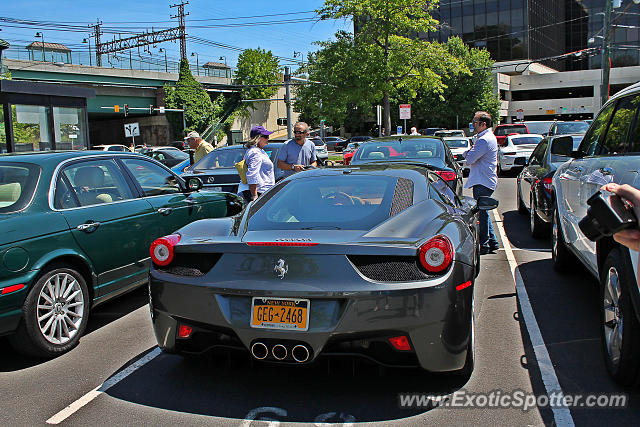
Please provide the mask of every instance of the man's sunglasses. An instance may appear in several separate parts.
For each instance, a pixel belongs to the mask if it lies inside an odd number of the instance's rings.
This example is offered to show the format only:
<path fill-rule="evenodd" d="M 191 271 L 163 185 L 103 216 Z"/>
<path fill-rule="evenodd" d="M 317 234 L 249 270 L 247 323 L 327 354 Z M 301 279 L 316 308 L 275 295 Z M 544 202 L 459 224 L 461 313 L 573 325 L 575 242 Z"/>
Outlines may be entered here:
<path fill-rule="evenodd" d="M 305 134 L 308 132 L 306 131 L 294 131 L 294 134 Z"/>

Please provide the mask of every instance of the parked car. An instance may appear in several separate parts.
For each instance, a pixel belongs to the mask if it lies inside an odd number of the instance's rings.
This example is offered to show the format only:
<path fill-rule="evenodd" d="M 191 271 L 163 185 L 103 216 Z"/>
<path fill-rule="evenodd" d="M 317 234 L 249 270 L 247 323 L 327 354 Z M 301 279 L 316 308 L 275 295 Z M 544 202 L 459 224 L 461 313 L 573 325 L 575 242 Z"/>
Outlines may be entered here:
<path fill-rule="evenodd" d="M 465 137 L 466 139 L 466 133 L 462 130 L 439 130 L 434 133 L 434 136 L 445 137 Z"/>
<path fill-rule="evenodd" d="M 237 193 L 240 180 L 235 164 L 243 159 L 246 149 L 241 143 L 240 145 L 225 146 L 212 151 L 199 161 L 187 169 L 181 176 L 185 179 L 192 177 L 199 177 L 202 181 L 205 189 L 210 189 L 214 191 L 224 191 L 232 193 Z M 279 149 L 285 144 L 269 142 L 264 148 L 274 165 L 274 173 L 276 181 L 282 179 L 284 172 L 277 167 L 277 156 Z"/>
<path fill-rule="evenodd" d="M 506 145 L 499 146 L 498 155 L 498 175 L 502 175 L 506 171 L 510 171 L 514 169 L 521 170 L 525 165 L 527 160 L 531 155 L 533 151 L 543 138 L 543 135 L 531 134 L 514 134 L 506 137 Z"/>
<path fill-rule="evenodd" d="M 434 128 L 429 128 L 421 129 L 418 131 L 421 135 L 426 136 L 430 136 L 434 135 L 436 131 L 445 130 L 444 128 L 436 127 Z"/>
<path fill-rule="evenodd" d="M 526 165 L 518 176 L 516 183 L 516 203 L 519 214 L 530 214 L 530 232 L 533 237 L 544 237 L 549 235 L 549 225 L 553 222 L 554 204 L 552 185 L 552 179 L 558 167 L 569 159 L 572 151 L 578 148 L 584 135 L 567 135 L 548 137 L 544 138 L 535 148 L 533 152 L 527 160 Z"/>
<path fill-rule="evenodd" d="M 319 165 L 324 165 L 328 158 L 328 153 L 327 146 L 321 138 L 317 137 L 312 137 L 311 140 L 314 144 L 316 148 L 316 155 Z"/>
<path fill-rule="evenodd" d="M 549 121 L 526 121 L 522 122 L 528 129 L 529 133 L 534 134 L 539 134 L 543 135 L 548 134 L 550 128 L 554 122 L 553 120 Z"/>
<path fill-rule="evenodd" d="M 155 238 L 172 232 L 195 220 L 238 213 L 243 203 L 235 195 L 198 191 L 201 184 L 198 179 L 187 183 L 161 164 L 145 156 L 132 153 L 80 151 L 75 152 L 50 152 L 0 156 L 0 219 L 3 231 L 0 235 L 0 251 L 4 264 L 0 271 L 0 335 L 8 335 L 10 343 L 19 351 L 33 356 L 53 357 L 72 349 L 78 342 L 86 327 L 90 308 L 148 282 L 149 245 Z"/>
<path fill-rule="evenodd" d="M 468 172 L 469 168 L 466 166 L 466 162 L 465 158 L 464 153 L 471 148 L 471 143 L 468 137 L 443 137 L 442 139 L 449 148 L 455 160 L 463 171 L 464 172 Z"/>
<path fill-rule="evenodd" d="M 329 137 L 325 137 L 324 140 L 326 144 L 328 150 L 335 151 L 339 151 L 344 147 L 340 144 L 345 143 L 345 147 L 346 145 L 346 140 L 340 137 L 336 137 L 330 136 Z"/>
<path fill-rule="evenodd" d="M 353 156 L 358 148 L 363 142 L 352 142 L 347 145 L 347 146 L 343 151 L 343 164 L 345 165 L 349 165 Z"/>
<path fill-rule="evenodd" d="M 99 145 L 93 146 L 91 150 L 102 151 L 112 151 L 127 152 L 131 152 L 129 148 L 127 146 L 118 144 L 114 144 L 112 145 Z"/>
<path fill-rule="evenodd" d="M 391 136 L 374 139 L 366 142 L 356 151 L 351 161 L 351 165 L 356 165 L 372 163 L 379 164 L 398 162 L 407 162 L 426 165 L 442 177 L 458 195 L 462 195 L 463 174 L 462 170 L 454 158 L 449 148 L 440 137 L 409 136 L 395 137 Z"/>
<path fill-rule="evenodd" d="M 171 168 L 184 161 L 189 159 L 189 154 L 176 148 L 172 147 L 158 147 L 142 152 L 146 155 L 158 161 L 168 167 Z"/>
<path fill-rule="evenodd" d="M 187 169 L 191 164 L 191 160 L 189 156 L 188 158 L 170 168 L 175 173 L 179 175 L 187 170 Z"/>
<path fill-rule="evenodd" d="M 468 197 L 459 199 L 441 178 L 423 165 L 391 164 L 319 169 L 293 174 L 265 193 L 257 202 L 250 203 L 239 218 L 197 221 L 153 243 L 161 256 L 155 256 L 150 275 L 151 317 L 159 348 L 170 353 L 186 354 L 214 351 L 244 352 L 257 361 L 303 366 L 323 357 L 359 357 L 388 366 L 415 366 L 430 371 L 471 373 L 474 364 L 473 285 L 478 271 L 477 210 L 495 208 L 498 202 L 487 197 L 478 202 Z"/>
<path fill-rule="evenodd" d="M 585 134 L 589 127 L 589 123 L 582 121 L 554 121 L 547 133 L 550 136 L 556 135 L 577 134 Z"/>
<path fill-rule="evenodd" d="M 340 143 L 340 146 L 344 149 L 350 143 L 360 143 L 368 141 L 374 138 L 370 136 L 351 136 L 344 142 Z"/>
<path fill-rule="evenodd" d="M 553 218 L 552 247 L 553 266 L 560 270 L 568 268 L 572 257 L 577 258 L 600 282 L 601 331 L 603 354 L 607 368 L 614 380 L 623 385 L 637 385 L 640 380 L 640 298 L 638 278 L 639 269 L 638 254 L 619 244 L 610 237 L 604 237 L 595 242 L 590 241 L 579 227 L 579 221 L 587 215 L 587 201 L 603 184 L 614 182 L 640 188 L 640 176 L 637 172 L 640 168 L 640 83 L 636 83 L 613 96 L 602 108 L 587 131 L 578 149 L 571 153 L 571 159 L 559 167 L 551 182 L 556 210 Z"/>
<path fill-rule="evenodd" d="M 514 134 L 528 134 L 530 133 L 526 125 L 519 123 L 514 124 L 501 124 L 496 127 L 493 132 L 496 137 L 499 146 L 504 146 L 506 143 L 506 139 L 507 135 Z"/>

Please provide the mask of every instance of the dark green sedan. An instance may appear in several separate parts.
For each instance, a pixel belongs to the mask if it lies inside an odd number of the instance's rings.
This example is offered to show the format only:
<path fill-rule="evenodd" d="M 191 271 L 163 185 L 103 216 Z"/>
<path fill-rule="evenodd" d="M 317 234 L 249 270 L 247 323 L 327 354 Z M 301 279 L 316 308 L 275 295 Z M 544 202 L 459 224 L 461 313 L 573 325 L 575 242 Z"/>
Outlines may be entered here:
<path fill-rule="evenodd" d="M 242 202 L 237 196 L 227 193 L 198 191 L 201 184 L 197 180 L 187 183 L 163 165 L 145 156 L 130 153 L 64 152 L 48 152 L 0 155 L 0 335 L 9 335 L 9 341 L 19 352 L 42 357 L 51 357 L 64 353 L 76 345 L 86 326 L 90 308 L 148 282 L 149 246 L 155 238 L 168 234 L 195 220 L 232 215 L 242 210 Z"/>

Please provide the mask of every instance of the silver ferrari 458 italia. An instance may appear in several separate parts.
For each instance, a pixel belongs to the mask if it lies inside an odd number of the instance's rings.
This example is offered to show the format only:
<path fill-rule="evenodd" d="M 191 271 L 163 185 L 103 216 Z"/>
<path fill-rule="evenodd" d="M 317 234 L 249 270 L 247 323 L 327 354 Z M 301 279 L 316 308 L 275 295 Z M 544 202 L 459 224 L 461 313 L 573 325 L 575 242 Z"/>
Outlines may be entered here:
<path fill-rule="evenodd" d="M 394 163 L 331 168 L 300 172 L 282 181 L 234 217 L 199 220 L 155 241 L 151 246 L 150 299 L 153 325 L 158 344 L 164 351 L 185 354 L 217 350 L 249 352 L 255 359 L 276 363 L 307 364 L 326 357 L 361 357 L 385 366 L 415 366 L 431 371 L 471 371 L 473 364 L 473 283 L 479 269 L 479 248 L 477 238 L 477 214 L 480 209 L 494 209 L 498 202 L 492 199 L 459 198 L 441 177 L 424 165 Z"/>

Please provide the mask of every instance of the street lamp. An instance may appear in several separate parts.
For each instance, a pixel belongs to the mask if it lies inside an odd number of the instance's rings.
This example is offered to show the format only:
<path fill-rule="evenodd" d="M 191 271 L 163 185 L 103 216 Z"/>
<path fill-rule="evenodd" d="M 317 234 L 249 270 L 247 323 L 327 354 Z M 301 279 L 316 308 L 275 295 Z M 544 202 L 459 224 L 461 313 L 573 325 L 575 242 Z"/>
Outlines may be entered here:
<path fill-rule="evenodd" d="M 303 58 L 302 59 L 300 62 L 302 62 L 304 66 L 304 54 L 302 52 L 298 52 L 294 51 L 293 53 L 293 57 L 296 58 L 299 56 Z"/>
<path fill-rule="evenodd" d="M 45 50 L 44 41 L 44 36 L 42 32 L 37 32 L 35 35 L 36 38 L 39 37 L 42 39 L 42 48 L 43 58 L 43 62 L 46 62 Z"/>
<path fill-rule="evenodd" d="M 196 56 L 197 62 L 197 74 L 199 77 L 199 57 L 198 53 L 192 52 L 191 54 L 192 58 L 194 56 Z"/>
<path fill-rule="evenodd" d="M 165 60 L 165 70 L 168 74 L 168 67 L 167 54 L 165 49 L 161 48 L 160 47 L 159 52 L 162 53 L 164 52 Z"/>
<path fill-rule="evenodd" d="M 90 66 L 92 66 L 92 61 L 91 44 L 90 39 L 86 38 L 84 38 L 83 41 L 83 43 L 88 43 L 89 50 L 89 54 Z"/>
<path fill-rule="evenodd" d="M 227 60 L 226 56 L 221 56 L 220 55 L 219 60 L 223 61 L 221 60 L 224 60 L 224 64 L 227 65 Z"/>

